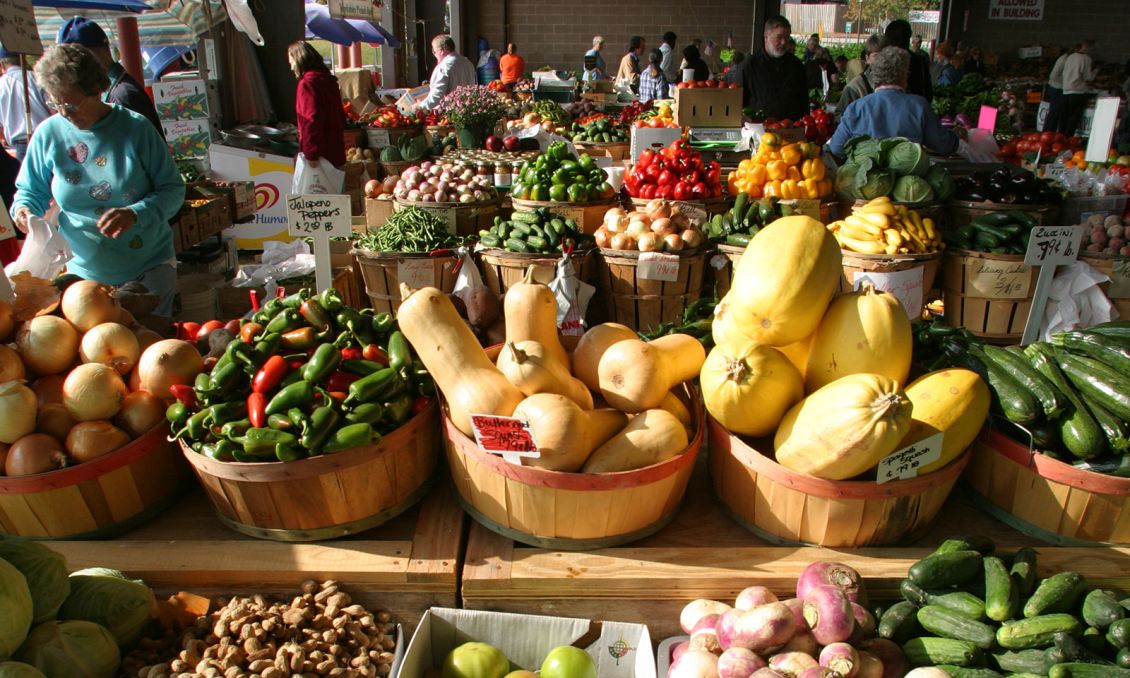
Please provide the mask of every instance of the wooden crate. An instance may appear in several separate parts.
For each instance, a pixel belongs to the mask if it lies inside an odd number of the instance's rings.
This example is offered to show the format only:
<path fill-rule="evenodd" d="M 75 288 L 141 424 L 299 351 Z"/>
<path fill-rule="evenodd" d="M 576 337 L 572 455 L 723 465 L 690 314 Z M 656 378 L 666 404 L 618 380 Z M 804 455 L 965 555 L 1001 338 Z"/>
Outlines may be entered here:
<path fill-rule="evenodd" d="M 705 254 L 701 250 L 679 253 L 678 270 L 674 281 L 647 279 L 640 276 L 639 252 L 613 250 L 601 248 L 596 284 L 598 299 L 603 299 L 608 319 L 638 331 L 647 331 L 663 323 L 680 321 L 685 308 L 700 297 L 704 280 Z"/>
<path fill-rule="evenodd" d="M 350 537 L 329 542 L 291 544 L 260 540 L 238 534 L 220 524 L 203 492 L 194 490 L 175 507 L 146 526 L 111 541 L 56 541 L 49 546 L 64 555 L 71 570 L 97 566 L 115 568 L 146 581 L 162 597 L 184 590 L 208 596 L 261 593 L 292 597 L 303 579 L 337 579 L 355 600 L 372 608 L 388 609 L 409 635 L 428 606 L 457 606 L 458 568 L 464 545 L 464 528 L 467 521 L 446 485 L 440 483 L 420 504 L 378 528 Z"/>
<path fill-rule="evenodd" d="M 947 324 L 968 329 L 972 334 L 988 342 L 1010 344 L 1017 343 L 1023 334 L 1032 303 L 1036 282 L 1036 268 L 1023 265 L 1024 255 L 995 254 L 965 250 L 951 250 L 943 255 L 944 318 Z"/>

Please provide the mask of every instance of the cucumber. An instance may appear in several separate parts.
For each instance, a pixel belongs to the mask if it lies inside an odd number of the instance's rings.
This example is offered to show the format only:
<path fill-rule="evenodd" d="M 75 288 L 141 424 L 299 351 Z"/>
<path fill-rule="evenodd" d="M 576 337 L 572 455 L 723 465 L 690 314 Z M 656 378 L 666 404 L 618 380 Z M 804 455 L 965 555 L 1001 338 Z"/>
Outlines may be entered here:
<path fill-rule="evenodd" d="M 974 620 L 979 620 L 984 617 L 985 605 L 981 598 L 967 591 L 954 591 L 941 594 L 926 593 L 928 604 L 943 607 Z"/>
<path fill-rule="evenodd" d="M 943 638 L 925 637 L 919 637 L 910 640 L 903 644 L 902 648 L 907 659 L 912 666 L 935 666 L 944 664 L 961 667 L 969 667 L 981 665 L 983 661 L 983 651 L 971 642 Z"/>
<path fill-rule="evenodd" d="M 1109 649 L 1102 631 L 1090 625 L 1083 631 L 1081 643 L 1091 651 L 1098 653 L 1105 653 Z"/>
<path fill-rule="evenodd" d="M 1020 384 L 1037 398 L 1046 417 L 1052 419 L 1060 416 L 1070 404 L 1064 395 L 1060 393 L 1051 383 L 1024 358 L 1003 348 L 986 344 L 982 348 L 987 358 L 994 361 L 1013 376 Z"/>
<path fill-rule="evenodd" d="M 1030 618 L 1073 610 L 1080 596 L 1086 591 L 1087 585 L 1083 576 L 1075 572 L 1067 571 L 1057 573 L 1041 581 L 1039 585 L 1023 607 L 1023 617 Z"/>
<path fill-rule="evenodd" d="M 940 637 L 966 641 L 970 642 L 982 649 L 990 649 L 995 643 L 995 629 L 981 622 L 972 620 L 964 616 L 942 607 L 934 605 L 928 605 L 917 611 L 916 616 L 919 623 L 924 629 Z"/>
<path fill-rule="evenodd" d="M 1118 650 L 1115 661 L 1115 663 L 1118 667 L 1125 668 L 1130 668 L 1130 648 L 1123 648 Z"/>
<path fill-rule="evenodd" d="M 1056 355 L 1057 362 L 1070 382 L 1076 387 L 1085 399 L 1094 401 L 1124 421 L 1130 421 L 1130 381 L 1112 373 L 1111 369 L 1097 360 L 1057 350 Z"/>
<path fill-rule="evenodd" d="M 1070 662 L 1105 662 L 1103 660 L 1089 651 L 1079 639 L 1068 633 L 1063 632 L 1055 634 L 1053 639 L 1054 647 L 1064 659 L 1060 662 L 1055 663 Z"/>
<path fill-rule="evenodd" d="M 548 241 L 546 238 L 534 235 L 531 235 L 526 238 L 526 243 L 530 250 L 535 251 L 545 251 L 548 245 Z"/>
<path fill-rule="evenodd" d="M 578 233 L 579 229 L 578 225 L 573 218 L 566 218 L 564 221 L 566 228 L 570 231 L 574 233 Z"/>
<path fill-rule="evenodd" d="M 505 249 L 514 252 L 529 252 L 530 249 L 525 242 L 515 237 L 505 240 Z"/>
<path fill-rule="evenodd" d="M 939 554 L 954 551 L 973 550 L 985 554 L 993 553 L 995 549 L 995 544 L 992 539 L 982 536 L 961 536 L 947 539 L 938 546 L 931 555 Z"/>
<path fill-rule="evenodd" d="M 544 227 L 540 224 L 529 224 L 530 231 L 529 235 L 544 239 L 547 239 L 547 233 Z"/>
<path fill-rule="evenodd" d="M 480 237 L 480 242 L 484 247 L 493 248 L 501 247 L 502 241 L 498 235 L 488 234 Z"/>
<path fill-rule="evenodd" d="M 980 552 L 972 550 L 952 551 L 928 556 L 912 565 L 908 571 L 908 578 L 915 584 L 927 589 L 941 589 L 961 585 L 975 577 L 983 571 L 982 562 L 983 558 Z"/>
<path fill-rule="evenodd" d="M 916 607 L 923 607 L 929 604 L 928 595 L 925 590 L 915 584 L 909 579 L 904 579 L 900 584 L 899 590 L 903 599 Z"/>
<path fill-rule="evenodd" d="M 1071 407 L 1057 423 L 1061 440 L 1070 453 L 1078 458 L 1085 459 L 1097 456 L 1104 451 L 1104 432 L 1078 393 L 1056 363 L 1051 349 L 1046 343 L 1038 342 L 1026 347 L 1025 354 L 1035 369 L 1043 375 L 1066 397 Z"/>
<path fill-rule="evenodd" d="M 1125 669 L 1110 665 L 1096 664 L 1081 662 L 1071 662 L 1053 665 L 1049 670 L 1049 678 L 1130 678 L 1130 670 Z"/>
<path fill-rule="evenodd" d="M 899 643 L 903 643 L 916 635 L 919 631 L 916 614 L 917 606 L 906 600 L 895 603 L 883 612 L 878 621 L 877 630 L 879 636 Z"/>
<path fill-rule="evenodd" d="M 1001 651 L 988 656 L 989 664 L 995 664 L 996 668 L 1009 674 L 1026 673 L 1037 675 L 1047 675 L 1048 666 L 1044 651 L 1037 649 L 1030 649 L 1017 651 Z"/>
<path fill-rule="evenodd" d="M 1130 451 L 1130 433 L 1127 428 L 1127 424 L 1104 407 L 1094 402 L 1083 403 L 1104 434 L 1108 446 L 1117 454 L 1123 454 Z"/>
<path fill-rule="evenodd" d="M 1010 574 L 1016 581 L 1018 593 L 1022 599 L 1028 597 L 1035 588 L 1037 579 L 1036 566 L 1037 554 L 1035 550 L 1029 547 L 1022 547 L 1014 553 Z"/>
<path fill-rule="evenodd" d="M 512 221 L 530 224 L 539 223 L 540 219 L 539 215 L 535 212 L 521 211 L 515 211 L 511 216 Z"/>
<path fill-rule="evenodd" d="M 1130 378 L 1130 350 L 1108 340 L 1100 335 L 1083 332 L 1062 332 L 1053 334 L 1051 343 L 1058 348 L 1064 348 L 1071 352 L 1097 360 L 1124 377 Z"/>
<path fill-rule="evenodd" d="M 513 230 L 513 223 L 508 221 L 498 225 L 497 230 L 497 236 L 504 241 L 509 238 Z"/>
<path fill-rule="evenodd" d="M 531 224 L 518 221 L 513 222 L 513 228 L 510 235 L 514 238 L 524 238 L 531 234 Z"/>
<path fill-rule="evenodd" d="M 748 202 L 748 195 L 744 192 L 738 192 L 731 213 L 735 220 L 739 219 L 745 212 Z"/>
<path fill-rule="evenodd" d="M 938 667 L 947 673 L 951 678 L 1002 678 L 1002 674 L 994 670 L 985 668 L 974 668 L 943 664 Z"/>
<path fill-rule="evenodd" d="M 994 396 L 993 401 L 998 410 L 1012 421 L 1022 424 L 1033 422 L 1040 418 L 1041 411 L 1035 397 L 1023 388 L 1008 372 L 1001 369 L 993 362 L 978 358 L 973 350 L 968 350 L 961 343 L 951 340 L 943 343 L 943 350 L 956 366 L 970 369 L 979 374 L 989 387 Z"/>
<path fill-rule="evenodd" d="M 989 619 L 1000 622 L 1013 618 L 1019 608 L 1019 591 L 1004 562 L 999 557 L 988 556 L 983 559 L 985 578 L 985 614 Z"/>
<path fill-rule="evenodd" d="M 1130 619 L 1123 619 L 1114 622 L 1107 628 L 1106 639 L 1112 646 L 1119 648 L 1130 648 Z"/>
<path fill-rule="evenodd" d="M 1015 621 L 1005 622 L 996 632 L 997 643 L 1004 649 L 1017 650 L 1046 647 L 1053 643 L 1055 634 L 1063 632 L 1076 634 L 1081 632 L 1082 626 L 1078 619 L 1069 614 L 1059 613 L 1038 616 Z"/>
<path fill-rule="evenodd" d="M 1098 629 L 1105 629 L 1116 621 L 1125 618 L 1127 612 L 1119 603 L 1113 592 L 1100 589 L 1095 589 L 1088 593 L 1084 598 L 1081 609 L 1082 618 L 1089 625 Z"/>

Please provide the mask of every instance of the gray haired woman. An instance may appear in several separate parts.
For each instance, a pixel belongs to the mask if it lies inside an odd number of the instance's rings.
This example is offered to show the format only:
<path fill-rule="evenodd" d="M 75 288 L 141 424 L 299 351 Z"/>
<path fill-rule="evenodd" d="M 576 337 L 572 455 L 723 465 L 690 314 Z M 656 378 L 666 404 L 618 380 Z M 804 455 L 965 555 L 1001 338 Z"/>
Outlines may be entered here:
<path fill-rule="evenodd" d="M 51 48 L 37 63 L 34 71 L 45 94 L 48 108 L 59 113 L 47 119 L 31 137 L 26 160 L 16 182 L 17 189 L 11 212 L 17 226 L 26 233 L 30 217 L 44 215 L 52 198 L 59 204 L 59 229 L 74 254 L 67 266 L 69 273 L 114 286 L 137 280 L 160 299 L 156 314 L 171 317 L 176 283 L 176 262 L 169 220 L 183 204 L 185 187 L 167 146 L 147 118 L 119 106 L 106 104 L 100 96 L 110 83 L 104 67 L 86 47 L 64 43 Z"/>

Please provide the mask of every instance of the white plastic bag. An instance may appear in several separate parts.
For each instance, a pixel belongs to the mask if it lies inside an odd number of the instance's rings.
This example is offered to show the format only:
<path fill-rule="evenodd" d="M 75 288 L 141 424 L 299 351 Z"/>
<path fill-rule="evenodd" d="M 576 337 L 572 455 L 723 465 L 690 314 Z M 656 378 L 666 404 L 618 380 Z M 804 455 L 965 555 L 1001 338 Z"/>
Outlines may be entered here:
<path fill-rule="evenodd" d="M 978 163 L 998 162 L 1000 158 L 1000 150 L 991 131 L 983 129 L 970 129 L 966 140 L 959 140 L 958 155 L 971 162 Z"/>
<path fill-rule="evenodd" d="M 241 265 L 231 284 L 234 287 L 265 287 L 268 299 L 273 296 L 277 287 L 277 281 L 309 275 L 315 272 L 315 258 L 306 242 L 300 238 L 289 242 L 265 241 L 260 264 Z"/>
<path fill-rule="evenodd" d="M 470 304 L 475 291 L 486 286 L 482 279 L 477 267 L 471 257 L 470 252 L 467 248 L 461 246 L 458 250 L 461 261 L 453 289 L 453 294 L 463 300 L 464 304 Z"/>
<path fill-rule="evenodd" d="M 1041 326 L 1041 338 L 1049 342 L 1054 333 L 1088 327 L 1118 318 L 1118 313 L 1099 285 L 1110 280 L 1108 277 L 1084 262 L 1078 261 L 1068 266 L 1060 267 L 1053 281 Z"/>
<path fill-rule="evenodd" d="M 549 288 L 554 292 L 557 302 L 557 323 L 560 333 L 564 336 L 582 336 L 586 328 L 584 320 L 588 305 L 595 291 L 594 287 L 579 280 L 576 276 L 570 255 L 566 254 L 557 264 L 555 277 L 549 284 Z"/>
<path fill-rule="evenodd" d="M 345 172 L 336 168 L 325 159 L 319 160 L 317 167 L 311 166 L 303 154 L 299 153 L 297 157 L 291 191 L 293 195 L 310 194 L 341 194 L 344 181 Z"/>
<path fill-rule="evenodd" d="M 60 274 L 73 255 L 69 246 L 55 225 L 42 218 L 33 216 L 28 221 L 28 233 L 17 260 L 5 266 L 5 272 L 9 278 L 23 272 L 42 279 L 51 280 Z"/>

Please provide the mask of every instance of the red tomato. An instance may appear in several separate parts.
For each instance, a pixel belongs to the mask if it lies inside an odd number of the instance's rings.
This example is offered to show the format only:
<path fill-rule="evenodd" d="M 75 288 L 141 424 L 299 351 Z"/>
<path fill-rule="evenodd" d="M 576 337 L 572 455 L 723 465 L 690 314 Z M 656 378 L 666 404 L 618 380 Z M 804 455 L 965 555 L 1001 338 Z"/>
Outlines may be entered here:
<path fill-rule="evenodd" d="M 1045 131 L 1040 134 L 1039 139 L 1041 143 L 1052 143 L 1055 139 L 1055 133 L 1051 131 Z"/>
<path fill-rule="evenodd" d="M 178 328 L 178 337 L 187 341 L 195 341 L 201 327 L 200 323 L 190 322 L 182 322 Z"/>
<path fill-rule="evenodd" d="M 238 336 L 240 332 L 240 320 L 236 319 L 233 319 L 224 324 L 224 329 L 231 333 L 234 336 Z"/>
<path fill-rule="evenodd" d="M 1063 151 L 1067 148 L 1065 144 L 1058 140 L 1053 142 L 1051 146 L 1052 152 L 1057 154 Z"/>
<path fill-rule="evenodd" d="M 740 89 L 741 85 L 737 83 L 731 83 L 729 86 L 730 89 Z"/>

